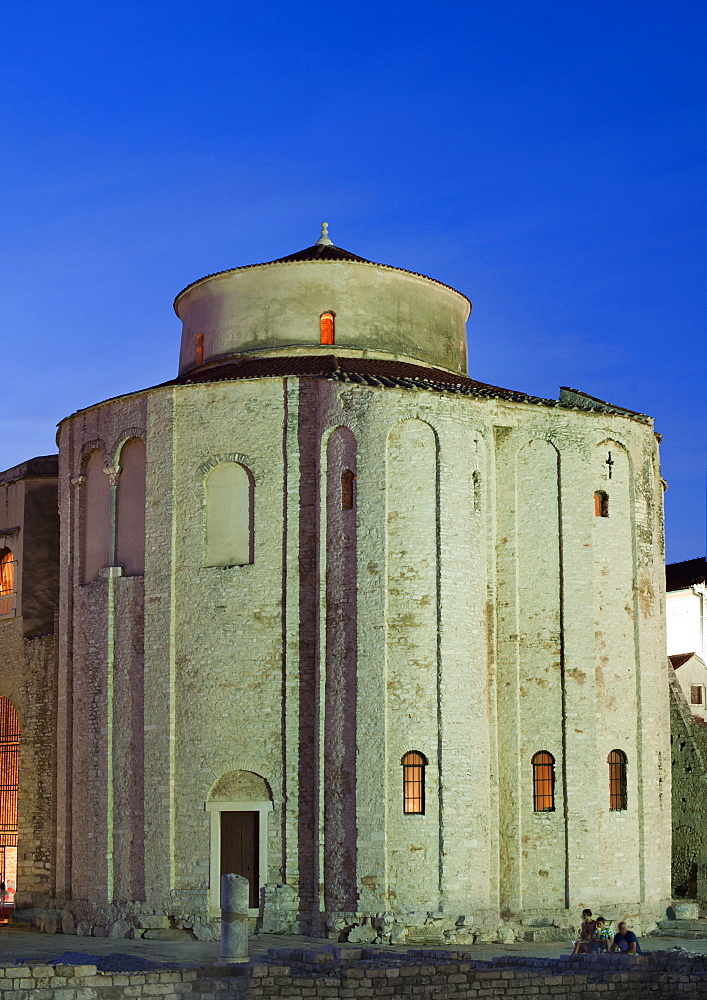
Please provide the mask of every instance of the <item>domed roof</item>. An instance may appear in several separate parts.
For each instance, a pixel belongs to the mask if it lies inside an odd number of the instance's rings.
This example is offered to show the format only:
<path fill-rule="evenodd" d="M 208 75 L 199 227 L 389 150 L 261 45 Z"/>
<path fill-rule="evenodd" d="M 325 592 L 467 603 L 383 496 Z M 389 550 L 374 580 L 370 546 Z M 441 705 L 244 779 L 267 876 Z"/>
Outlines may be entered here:
<path fill-rule="evenodd" d="M 465 301 L 471 310 L 471 304 L 467 296 L 445 283 L 418 272 L 370 260 L 345 249 L 334 245 L 328 234 L 328 223 L 324 221 L 321 225 L 321 234 L 319 240 L 311 246 L 296 252 L 273 260 L 243 265 L 222 271 L 214 272 L 192 282 L 178 293 L 174 301 L 174 308 L 178 315 L 177 303 L 184 293 L 202 281 L 222 275 L 273 265 L 296 262 L 325 261 L 360 263 L 413 275 L 424 278 L 451 290 Z"/>

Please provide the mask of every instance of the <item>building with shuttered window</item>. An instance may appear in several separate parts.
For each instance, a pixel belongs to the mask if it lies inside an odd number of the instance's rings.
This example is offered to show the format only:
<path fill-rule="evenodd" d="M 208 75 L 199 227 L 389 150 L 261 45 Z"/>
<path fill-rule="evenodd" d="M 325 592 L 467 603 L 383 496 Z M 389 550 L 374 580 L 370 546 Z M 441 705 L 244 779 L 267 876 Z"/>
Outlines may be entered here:
<path fill-rule="evenodd" d="M 174 302 L 183 329 L 179 373 L 171 382 L 94 405 L 62 421 L 59 428 L 60 583 L 56 692 L 55 837 L 46 902 L 83 930 L 145 928 L 162 921 L 200 937 L 216 936 L 220 873 L 231 870 L 250 878 L 252 914 L 263 930 L 328 934 L 353 940 L 470 940 L 570 925 L 583 906 L 616 910 L 645 926 L 662 912 L 670 893 L 670 769 L 664 613 L 662 493 L 657 440 L 650 418 L 565 387 L 555 401 L 485 384 L 467 374 L 467 297 L 424 275 L 372 262 L 332 245 L 325 228 L 316 245 L 281 259 L 211 275 L 188 286 Z M 37 905 L 39 882 L 18 895 L 20 906 Z"/>

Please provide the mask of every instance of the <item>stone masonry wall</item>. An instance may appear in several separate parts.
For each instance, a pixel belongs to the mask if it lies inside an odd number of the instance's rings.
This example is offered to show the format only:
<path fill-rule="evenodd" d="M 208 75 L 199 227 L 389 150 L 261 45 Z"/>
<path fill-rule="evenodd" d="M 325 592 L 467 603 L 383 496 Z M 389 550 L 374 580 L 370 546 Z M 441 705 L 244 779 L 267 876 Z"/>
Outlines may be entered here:
<path fill-rule="evenodd" d="M 672 801 L 673 835 L 672 870 L 673 890 L 676 896 L 699 899 L 701 906 L 707 905 L 707 725 L 694 718 L 677 679 L 671 668 L 670 697 L 672 766 Z"/>
<path fill-rule="evenodd" d="M 502 920 L 515 932 L 541 918 L 562 928 L 581 907 L 609 908 L 651 924 L 669 896 L 669 737 L 663 626 L 661 495 L 656 441 L 650 424 L 627 416 L 420 391 L 275 378 L 160 388 L 93 407 L 61 425 L 64 540 L 60 682 L 68 700 L 60 719 L 60 774 L 70 769 L 70 814 L 58 831 L 70 844 L 65 866 L 73 895 L 111 906 L 111 920 L 141 907 L 195 929 L 217 914 L 218 808 L 237 809 L 240 802 L 209 802 L 222 777 L 241 771 L 258 775 L 267 800 L 242 807 L 262 810 L 265 900 L 293 893 L 299 931 L 376 938 L 404 940 L 407 933 L 461 942 L 484 928 L 495 935 Z M 71 555 L 81 551 L 81 461 L 97 441 L 111 463 L 117 440 L 142 428 L 147 444 L 146 556 L 144 605 L 137 578 L 107 577 L 81 586 Z M 254 480 L 254 561 L 246 566 L 204 566 L 205 477 L 222 461 L 246 466 Z M 356 457 L 356 564 L 340 558 L 339 522 L 327 502 L 327 461 L 337 462 L 335 433 Z M 401 756 L 411 749 L 427 757 L 425 815 L 403 815 Z M 555 810 L 533 811 L 532 756 L 542 749 L 556 757 Z M 628 809 L 609 809 L 607 755 L 618 747 L 628 758 Z M 351 578 L 356 573 L 356 655 L 341 666 L 338 648 L 351 649 Z M 610 494 L 610 518 L 595 518 L 592 495 L 600 487 Z M 346 797 L 328 799 L 327 777 L 335 772 Z M 596 833 L 611 849 L 601 870 L 596 866 Z"/>
<path fill-rule="evenodd" d="M 31 639 L 23 639 L 23 621 L 22 616 L 0 621 L 0 694 L 8 698 L 17 709 L 20 726 L 20 746 L 18 808 L 18 841 L 17 902 L 41 902 L 50 894 L 52 879 L 52 795 L 54 664 L 53 636 Z"/>
<path fill-rule="evenodd" d="M 616 1000 L 644 1000 L 649 996 L 660 1000 L 693 999 L 707 996 L 707 970 L 704 957 L 662 953 L 634 957 L 588 956 L 558 959 L 507 958 L 486 962 L 474 961 L 469 954 L 422 952 L 388 954 L 360 953 L 337 957 L 328 952 L 320 953 L 275 950 L 253 959 L 248 965 L 166 969 L 137 973 L 99 972 L 95 965 L 55 965 L 39 964 L 0 966 L 0 1000 L 122 1000 L 126 998 L 146 998 L 210 1000 L 257 1000 L 308 998 L 328 998 L 334 1000 L 404 996 L 452 1000 L 479 998 L 502 1000 L 515 996 L 547 996 L 557 1000 L 610 996 Z"/>

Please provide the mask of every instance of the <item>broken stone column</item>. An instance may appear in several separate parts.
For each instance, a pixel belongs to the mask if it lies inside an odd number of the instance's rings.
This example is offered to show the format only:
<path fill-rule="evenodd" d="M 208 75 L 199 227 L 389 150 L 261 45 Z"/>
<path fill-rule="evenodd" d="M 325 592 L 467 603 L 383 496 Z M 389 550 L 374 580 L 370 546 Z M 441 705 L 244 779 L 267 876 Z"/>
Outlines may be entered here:
<path fill-rule="evenodd" d="M 248 920 L 249 898 L 249 880 L 235 874 L 222 874 L 221 879 L 221 940 L 219 964 L 226 964 L 248 961 Z"/>

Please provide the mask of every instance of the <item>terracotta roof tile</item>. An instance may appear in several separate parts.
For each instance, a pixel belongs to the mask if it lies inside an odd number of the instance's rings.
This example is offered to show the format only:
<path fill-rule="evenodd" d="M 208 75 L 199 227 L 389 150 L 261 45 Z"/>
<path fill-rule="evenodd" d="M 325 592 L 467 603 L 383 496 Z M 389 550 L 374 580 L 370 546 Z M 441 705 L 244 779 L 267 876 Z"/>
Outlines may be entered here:
<path fill-rule="evenodd" d="M 380 359 L 340 357 L 329 353 L 315 356 L 281 356 L 262 358 L 244 358 L 185 373 L 164 385 L 174 385 L 273 377 L 310 377 L 363 385 L 402 388 L 423 389 L 439 392 L 449 392 L 480 397 L 557 406 L 557 402 L 480 382 L 461 375 L 434 368 L 411 363 Z"/>
<path fill-rule="evenodd" d="M 354 254 L 342 248 L 329 244 L 318 243 L 312 246 L 283 257 L 268 261 L 245 265 L 208 274 L 192 282 L 179 292 L 174 301 L 175 313 L 177 309 L 177 303 L 183 294 L 194 286 L 207 279 L 259 267 L 295 262 L 328 261 L 347 261 L 361 263 L 390 270 L 402 272 L 426 279 L 453 291 L 467 302 L 471 310 L 471 303 L 466 295 L 449 285 L 436 279 L 408 269 L 382 264 Z"/>
<path fill-rule="evenodd" d="M 685 589 L 701 583 L 705 583 L 707 572 L 707 559 L 701 557 L 666 565 L 666 588 L 668 592 Z"/>
<path fill-rule="evenodd" d="M 689 653 L 677 654 L 673 654 L 668 657 L 674 669 L 678 669 L 680 667 L 695 655 L 694 651 Z"/>

